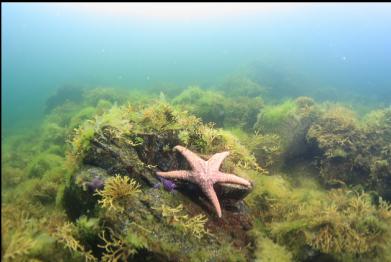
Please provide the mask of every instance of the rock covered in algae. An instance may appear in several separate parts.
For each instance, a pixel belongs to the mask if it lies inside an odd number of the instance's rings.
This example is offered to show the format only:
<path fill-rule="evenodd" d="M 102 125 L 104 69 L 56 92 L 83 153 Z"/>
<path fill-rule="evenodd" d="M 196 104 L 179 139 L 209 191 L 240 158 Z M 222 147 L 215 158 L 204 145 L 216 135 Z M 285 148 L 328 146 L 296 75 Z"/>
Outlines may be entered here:
<path fill-rule="evenodd" d="M 113 243 L 128 245 L 127 250 L 134 250 L 133 256 L 143 249 L 152 259 L 169 260 L 219 259 L 234 258 L 238 261 L 246 260 L 252 255 L 248 247 L 253 240 L 246 232 L 252 228 L 251 218 L 248 207 L 241 201 L 250 193 L 250 189 L 243 186 L 224 184 L 216 185 L 215 190 L 224 210 L 222 219 L 218 219 L 212 206 L 197 186 L 187 182 L 175 181 L 176 189 L 173 193 L 153 187 L 159 180 L 155 171 L 167 171 L 179 169 L 191 169 L 184 157 L 172 149 L 183 141 L 185 131 L 188 144 L 207 145 L 198 130 L 199 122 L 184 127 L 175 123 L 173 128 L 160 128 L 160 130 L 138 130 L 134 128 L 137 132 L 120 132 L 116 125 L 105 125 L 95 131 L 83 153 L 79 168 L 72 178 L 68 187 L 65 191 L 64 204 L 71 218 L 75 219 L 86 214 L 99 217 L 103 223 L 111 229 L 100 237 L 106 242 L 106 249 L 102 249 L 103 257 L 110 256 L 108 247 Z M 103 193 L 91 192 L 102 183 L 111 183 L 115 176 L 117 182 L 109 186 L 125 184 L 120 179 L 128 177 L 141 188 L 141 193 L 133 195 L 132 200 L 124 201 L 118 194 L 118 203 L 128 203 L 116 213 L 98 204 L 105 201 Z M 226 148 L 207 150 L 200 148 L 202 158 L 206 159 L 215 152 L 226 150 Z M 179 117 L 171 116 L 167 111 L 163 116 L 178 122 Z M 106 199 L 107 206 L 113 203 Z M 239 153 L 234 153 L 232 157 L 238 157 Z M 119 250 L 125 248 L 118 246 Z M 139 121 L 145 123 L 145 119 Z"/>
<path fill-rule="evenodd" d="M 154 175 L 156 170 L 160 170 L 164 171 L 180 169 L 191 169 L 184 157 L 171 149 L 181 141 L 172 133 L 158 135 L 150 134 L 139 134 L 128 139 L 143 141 L 139 144 L 135 145 L 124 142 L 112 140 L 109 136 L 109 132 L 103 131 L 103 135 L 93 138 L 91 147 L 85 158 L 84 163 L 101 168 L 112 174 L 117 173 L 127 174 L 132 176 L 151 187 L 158 182 L 158 178 Z M 241 201 L 252 189 L 239 185 L 235 185 L 226 183 L 216 184 L 216 190 L 219 197 L 224 202 Z M 191 191 L 195 190 L 193 185 L 183 181 L 176 182 L 178 188 L 184 191 Z"/>

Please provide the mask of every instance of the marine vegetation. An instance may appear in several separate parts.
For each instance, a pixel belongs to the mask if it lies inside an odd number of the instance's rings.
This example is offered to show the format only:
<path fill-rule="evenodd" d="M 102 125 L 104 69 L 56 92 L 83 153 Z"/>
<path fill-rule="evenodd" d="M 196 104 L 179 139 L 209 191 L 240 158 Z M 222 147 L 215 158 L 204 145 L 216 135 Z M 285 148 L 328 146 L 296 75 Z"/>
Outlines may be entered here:
<path fill-rule="evenodd" d="M 274 133 L 269 133 L 263 134 L 257 130 L 252 133 L 247 133 L 240 130 L 236 129 L 232 131 L 247 148 L 253 153 L 259 165 L 266 168 L 269 168 L 278 163 L 282 153 L 282 143 L 281 138 L 278 134 Z"/>
<path fill-rule="evenodd" d="M 98 246 L 104 249 L 103 255 L 101 259 L 104 261 L 116 262 L 119 261 L 127 261 L 129 257 L 130 257 L 137 253 L 137 249 L 143 248 L 144 246 L 143 242 L 134 235 L 133 234 L 129 235 L 123 234 L 121 235 L 116 233 L 109 228 L 110 238 L 104 235 L 106 234 L 103 230 L 99 236 L 104 242 L 104 244 Z"/>
<path fill-rule="evenodd" d="M 21 212 L 13 216 L 14 220 L 13 221 L 6 215 L 12 215 L 7 213 L 7 211 L 3 205 L 2 207 L 2 258 L 5 261 L 11 261 L 20 260 L 27 257 L 32 251 L 36 243 L 34 239 L 34 234 L 32 230 L 33 224 L 26 213 Z"/>
<path fill-rule="evenodd" d="M 254 234 L 255 242 L 255 247 L 254 256 L 256 261 L 273 261 L 290 262 L 293 258 L 292 253 L 288 251 L 285 247 L 276 243 L 268 237 L 262 235 L 261 230 L 253 230 L 251 234 Z"/>
<path fill-rule="evenodd" d="M 297 106 L 295 102 L 291 100 L 287 100 L 281 104 L 274 106 L 269 106 L 264 108 L 260 113 L 257 121 L 256 126 L 260 126 L 256 128 L 264 132 L 276 132 L 280 128 L 282 123 L 292 119 L 293 122 L 295 117 L 295 113 Z"/>
<path fill-rule="evenodd" d="M 73 255 L 77 255 L 82 257 L 87 261 L 97 261 L 97 260 L 93 255 L 91 251 L 86 251 L 84 246 L 76 239 L 74 235 L 77 233 L 76 228 L 72 223 L 67 222 L 56 230 L 56 231 L 53 235 L 57 240 L 57 241 L 61 243 L 71 251 Z"/>
<path fill-rule="evenodd" d="M 389 261 L 391 257 L 391 212 L 390 208 L 391 190 L 391 108 L 379 108 L 361 116 L 342 104 L 316 102 L 310 97 L 291 98 L 279 103 L 268 101 L 268 90 L 251 78 L 236 76 L 213 88 L 190 87 L 186 89 L 173 86 L 165 96 L 158 87 L 136 92 L 103 87 L 80 89 L 81 99 L 60 99 L 59 95 L 54 95 L 40 127 L 4 139 L 2 157 L 2 261 L 60 261 L 65 258 L 71 261 L 318 261 Z M 172 174 L 188 174 L 197 170 L 198 162 L 216 162 L 215 169 L 228 175 L 208 190 L 176 176 L 162 178 L 157 175 Z M 245 87 L 241 93 L 235 88 L 236 84 Z M 165 188 L 158 187 L 160 181 Z"/>
<path fill-rule="evenodd" d="M 54 108 L 66 102 L 66 101 L 70 101 L 75 103 L 79 103 L 82 102 L 83 98 L 83 90 L 81 87 L 73 86 L 63 86 L 57 90 L 55 94 L 48 98 L 46 102 L 46 107 L 44 111 L 49 112 Z"/>
<path fill-rule="evenodd" d="M 308 155 L 313 155 L 313 148 L 307 143 L 306 136 L 311 124 L 318 118 L 319 110 L 314 100 L 308 97 L 297 97 L 299 98 L 287 100 L 279 104 L 266 106 L 265 108 L 260 110 L 257 121 L 253 127 L 255 134 L 262 135 L 257 137 L 262 139 L 262 136 L 269 136 L 270 140 L 278 144 L 273 147 L 279 149 L 273 151 L 279 154 L 276 154 L 273 161 L 283 165 L 285 163 L 289 163 L 291 160 L 296 161 L 297 158 L 302 158 Z M 263 162 L 259 157 L 256 158 Z"/>
<path fill-rule="evenodd" d="M 231 97 L 235 98 L 242 97 L 247 97 L 252 98 L 261 97 L 266 94 L 267 88 L 263 86 L 256 82 L 248 76 L 244 74 L 237 74 L 229 76 L 223 80 L 221 84 L 214 88 L 214 89 L 222 91 L 227 97 Z"/>
<path fill-rule="evenodd" d="M 390 120 L 391 112 L 390 108 L 374 111 L 365 116 L 363 120 L 360 121 L 351 110 L 341 106 L 327 106 L 320 118 L 315 121 L 308 131 L 307 138 L 310 143 L 314 143 L 319 149 L 320 153 L 319 165 L 320 169 L 320 175 L 326 183 L 333 185 L 356 184 L 360 184 L 366 188 L 371 190 L 375 190 L 383 196 L 389 199 L 391 195 L 389 189 L 391 173 L 391 167 L 390 134 L 391 122 Z"/>
<path fill-rule="evenodd" d="M 288 210 L 283 207 L 277 207 L 284 209 L 287 218 L 286 221 L 274 221 L 271 225 L 271 234 L 281 243 L 289 243 L 289 245 L 299 244 L 303 245 L 307 244 L 314 249 L 326 254 L 330 254 L 342 260 L 358 258 L 382 257 L 389 246 L 385 245 L 391 233 L 388 225 L 391 218 L 391 214 L 390 205 L 381 201 L 378 207 L 372 206 L 369 195 L 357 193 L 350 191 L 335 190 L 326 195 L 323 199 L 311 204 L 304 204 L 297 206 L 296 210 L 290 206 Z M 298 238 L 302 240 L 297 242 Z"/>
<path fill-rule="evenodd" d="M 185 112 L 176 110 L 169 104 L 163 100 L 159 100 L 150 106 L 145 106 L 139 109 L 128 105 L 119 107 L 115 106 L 102 115 L 84 123 L 69 141 L 73 145 L 81 136 L 88 146 L 73 151 L 74 147 L 70 147 L 69 157 L 77 156 L 78 163 L 75 167 L 75 174 L 66 190 L 63 205 L 75 216 L 72 205 L 75 201 L 74 197 L 81 197 L 80 201 L 86 204 L 79 209 L 80 216 L 89 210 L 94 210 L 94 214 L 101 215 L 103 222 L 116 233 L 112 238 L 108 229 L 103 238 L 116 242 L 119 236 L 126 234 L 133 234 L 135 230 L 142 235 L 147 246 L 162 255 L 157 247 L 161 246 L 164 239 L 169 245 L 164 248 L 167 255 L 176 257 L 180 256 L 180 249 L 198 242 L 191 251 L 190 256 L 209 256 L 198 253 L 209 243 L 208 251 L 220 245 L 228 255 L 236 252 L 229 242 L 227 233 L 223 232 L 216 236 L 205 233 L 214 230 L 215 225 L 209 228 L 204 228 L 208 218 L 208 209 L 203 210 L 198 207 L 198 212 L 203 212 L 196 215 L 190 215 L 188 210 L 196 210 L 191 200 L 179 199 L 168 192 L 153 189 L 158 180 L 155 174 L 157 166 L 163 170 L 170 170 L 170 166 L 188 166 L 188 163 L 173 151 L 174 146 L 181 143 L 204 155 L 230 149 L 231 153 L 222 169 L 233 171 L 238 167 L 243 176 L 248 168 L 263 171 L 255 162 L 255 158 L 245 149 L 233 135 L 226 131 L 214 129 L 212 125 L 204 125 L 201 120 Z M 155 226 L 151 228 L 151 223 L 156 220 L 154 216 L 159 206 L 168 205 L 178 206 L 181 201 L 184 208 L 180 216 L 179 222 L 172 225 L 175 230 L 169 233 L 167 226 L 171 224 L 166 218 L 162 218 L 164 223 L 154 222 Z M 110 212 L 110 207 L 118 207 L 113 199 L 117 196 L 121 199 L 127 199 L 120 208 L 111 208 L 117 215 L 106 212 L 101 213 L 97 211 L 93 196 L 88 196 L 89 191 L 85 188 L 97 176 L 105 179 L 103 189 L 94 194 L 103 198 L 95 203 Z M 245 197 L 249 191 L 240 189 L 227 187 L 220 187 L 218 193 L 226 195 L 223 200 L 230 199 L 231 206 Z M 202 192 L 195 191 L 184 183 L 177 184 L 179 191 L 187 190 L 193 200 L 202 195 Z M 186 233 L 187 237 L 182 239 L 172 250 L 174 235 Z M 138 191 L 139 187 L 131 188 L 131 181 L 136 181 L 143 189 L 143 193 L 131 194 L 134 190 Z M 94 127 L 94 135 L 89 138 L 82 136 L 84 130 Z M 164 198 L 156 199 L 155 194 L 163 194 Z M 157 209 L 146 209 L 150 204 Z M 232 214 L 227 214 L 225 219 L 231 219 Z M 158 235 L 153 235 L 150 231 L 156 232 L 161 231 Z M 151 204 L 151 202 L 159 201 L 159 204 Z M 244 230 L 235 227 L 232 230 Z M 97 168 L 104 170 L 98 173 Z M 123 176 L 115 176 L 121 172 Z M 140 219 L 144 216 L 149 219 Z M 245 246 L 248 241 L 241 244 Z M 215 242 L 211 246 L 210 241 Z"/>
<path fill-rule="evenodd" d="M 260 109 L 263 105 L 263 101 L 261 97 L 251 98 L 244 96 L 227 97 L 218 89 L 214 91 L 202 89 L 197 86 L 190 86 L 172 100 L 172 103 L 181 107 L 193 114 L 201 118 L 206 123 L 210 122 L 214 123 L 217 127 L 240 127 L 248 130 L 252 128 L 256 120 L 257 115 Z"/>
<path fill-rule="evenodd" d="M 307 246 L 320 255 L 328 255 L 336 259 L 349 260 L 356 258 L 369 259 L 375 257 L 379 258 L 386 257 L 389 246 L 391 210 L 391 205 L 380 198 L 378 205 L 373 203 L 371 195 L 359 191 L 340 189 L 325 191 L 319 190 L 315 184 L 304 184 L 296 189 L 281 177 L 264 177 L 258 181 L 263 187 L 260 198 L 256 199 L 257 205 L 263 207 L 258 213 L 265 225 L 258 225 L 258 231 L 262 228 L 267 232 L 266 236 L 285 246 L 294 254 L 297 259 L 305 259 L 309 254 L 304 252 Z"/>
<path fill-rule="evenodd" d="M 334 183 L 339 181 L 342 182 L 352 183 L 349 174 L 353 167 L 355 157 L 361 149 L 360 148 L 361 142 L 363 139 L 362 134 L 359 129 L 357 120 L 352 111 L 340 106 L 338 107 L 332 107 L 324 113 L 318 121 L 312 125 L 307 134 L 307 138 L 310 142 L 313 141 L 317 143 L 318 147 L 322 150 L 324 158 L 322 159 L 321 176 L 325 178 L 327 182 Z M 337 173 L 327 170 L 330 168 L 337 168 L 341 171 Z M 337 174 L 340 177 L 328 177 Z"/>
<path fill-rule="evenodd" d="M 204 235 L 209 234 L 207 229 L 205 229 L 205 224 L 208 219 L 205 215 L 201 214 L 195 216 L 190 218 L 187 214 L 184 214 L 182 204 L 181 204 L 174 208 L 169 207 L 163 204 L 161 207 L 153 208 L 161 212 L 162 217 L 165 219 L 166 223 L 177 226 L 182 230 L 194 236 L 199 239 L 203 237 Z"/>
<path fill-rule="evenodd" d="M 97 202 L 102 205 L 102 207 L 118 212 L 124 212 L 125 209 L 129 207 L 131 203 L 132 197 L 141 192 L 140 187 L 135 180 L 133 180 L 126 176 L 121 176 L 117 174 L 113 177 L 108 178 L 105 182 L 104 189 L 98 190 L 95 194 L 103 198 Z"/>
<path fill-rule="evenodd" d="M 196 115 L 201 118 L 205 122 L 212 122 L 219 126 L 224 126 L 225 113 L 226 109 L 225 99 L 223 95 L 219 93 L 213 91 L 209 91 L 203 90 L 199 87 L 195 86 L 191 86 L 185 90 L 178 96 L 173 99 L 173 105 L 181 105 L 190 112 Z"/>

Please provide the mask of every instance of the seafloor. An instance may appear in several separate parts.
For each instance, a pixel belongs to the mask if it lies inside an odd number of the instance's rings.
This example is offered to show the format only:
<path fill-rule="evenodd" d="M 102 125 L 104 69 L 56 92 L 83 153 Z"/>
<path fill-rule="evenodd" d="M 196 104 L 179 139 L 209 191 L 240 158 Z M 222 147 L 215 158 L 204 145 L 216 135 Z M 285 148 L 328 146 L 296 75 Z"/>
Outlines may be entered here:
<path fill-rule="evenodd" d="M 281 99 L 270 97 L 266 88 L 245 77 L 234 77 L 220 86 L 208 89 L 192 86 L 185 89 L 173 86 L 130 91 L 103 87 L 95 88 L 63 87 L 47 100 L 45 116 L 40 126 L 15 135 L 11 133 L 2 140 L 2 261 L 306 261 L 391 261 L 391 107 L 380 108 L 325 101 L 302 96 Z M 250 180 L 252 187 L 220 183 L 215 184 L 214 190 L 222 207 L 222 218 L 218 217 L 214 207 L 197 184 L 178 179 L 166 180 L 156 175 L 157 171 L 191 170 L 191 166 L 185 157 L 174 148 L 177 144 L 187 148 L 206 160 L 216 153 L 230 151 L 229 155 L 222 163 L 220 170 Z"/>

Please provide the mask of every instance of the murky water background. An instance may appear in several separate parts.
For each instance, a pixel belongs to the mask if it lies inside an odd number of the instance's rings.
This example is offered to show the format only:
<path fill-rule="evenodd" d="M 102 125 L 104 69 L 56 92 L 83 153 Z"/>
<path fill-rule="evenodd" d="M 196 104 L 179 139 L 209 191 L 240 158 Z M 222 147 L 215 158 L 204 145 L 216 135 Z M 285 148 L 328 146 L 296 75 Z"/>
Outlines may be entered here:
<path fill-rule="evenodd" d="M 162 4 L 115 5 L 65 4 L 6 4 L 2 5 L 2 133 L 17 132 L 38 123 L 42 117 L 46 99 L 63 85 L 73 85 L 86 87 L 99 86 L 121 87 L 131 89 L 142 89 L 148 86 L 161 86 L 164 93 L 164 85 L 173 84 L 185 87 L 193 83 L 206 88 L 214 86 L 231 74 L 240 73 L 251 74 L 252 78 L 271 89 L 283 90 L 273 94 L 276 98 L 297 95 L 311 95 L 318 99 L 343 100 L 349 102 L 354 99 L 374 105 L 388 105 L 391 99 L 391 81 L 389 75 L 391 71 L 391 5 L 387 3 L 367 4 L 246 4 L 184 4 L 180 5 Z"/>

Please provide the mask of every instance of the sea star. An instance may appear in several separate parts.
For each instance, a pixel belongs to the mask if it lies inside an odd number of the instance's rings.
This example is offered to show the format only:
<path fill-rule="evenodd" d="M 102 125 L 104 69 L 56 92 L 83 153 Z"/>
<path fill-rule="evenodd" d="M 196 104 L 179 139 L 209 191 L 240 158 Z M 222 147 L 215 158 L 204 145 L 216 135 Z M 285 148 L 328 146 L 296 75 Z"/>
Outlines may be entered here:
<path fill-rule="evenodd" d="M 224 159 L 229 155 L 229 151 L 214 154 L 210 159 L 206 161 L 202 159 L 196 154 L 184 147 L 178 145 L 173 148 L 178 150 L 187 160 L 191 167 L 191 170 L 179 170 L 167 172 L 157 172 L 157 175 L 165 178 L 174 179 L 182 179 L 197 184 L 212 203 L 219 218 L 222 216 L 221 209 L 217 196 L 213 187 L 214 183 L 230 183 L 243 185 L 251 188 L 251 183 L 245 179 L 232 174 L 220 172 L 219 169 Z"/>

